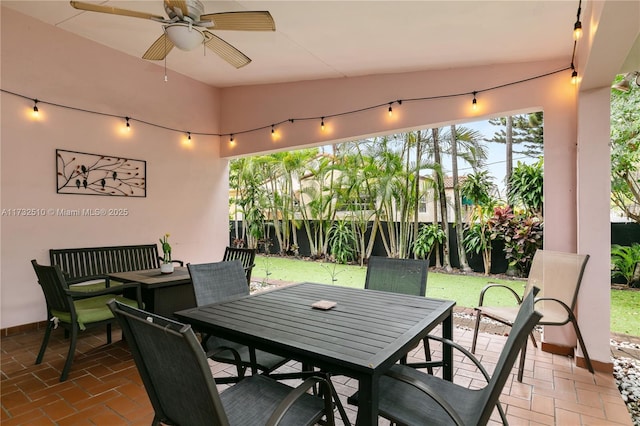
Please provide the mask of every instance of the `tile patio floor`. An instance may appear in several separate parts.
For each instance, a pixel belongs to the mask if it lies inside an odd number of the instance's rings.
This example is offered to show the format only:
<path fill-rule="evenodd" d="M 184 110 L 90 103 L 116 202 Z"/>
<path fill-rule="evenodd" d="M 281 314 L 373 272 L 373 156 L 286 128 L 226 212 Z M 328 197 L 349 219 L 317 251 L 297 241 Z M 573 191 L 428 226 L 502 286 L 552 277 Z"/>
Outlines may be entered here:
<path fill-rule="evenodd" d="M 107 347 L 104 330 L 82 332 L 68 381 L 60 383 L 59 377 L 68 346 L 61 329 L 54 331 L 42 365 L 33 365 L 43 334 L 40 330 L 1 338 L 1 383 L 2 425 L 149 425 L 153 417 L 152 409 L 126 343 L 120 340 L 120 330 L 116 327 L 114 331 L 114 343 Z M 631 418 L 610 374 L 598 373 L 591 375 L 587 370 L 575 367 L 570 359 L 536 350 L 529 341 L 524 383 L 515 381 L 515 368 L 503 391 L 501 399 L 511 425 L 632 425 Z M 491 372 L 505 339 L 502 335 L 485 332 L 494 330 L 487 329 L 479 338 L 478 353 L 484 365 Z M 455 359 L 455 382 L 467 386 L 482 386 L 482 378 L 472 366 L 457 355 Z M 457 318 L 454 339 L 469 348 L 473 333 L 468 327 L 469 320 Z M 357 382 L 339 375 L 333 380 L 342 400 L 356 390 Z M 215 377 L 233 373 L 234 369 L 211 361 L 211 367 Z M 345 403 L 349 416 L 355 421 L 356 411 Z M 425 357 L 420 348 L 410 354 L 417 359 Z M 299 366 L 292 362 L 281 368 L 297 371 Z M 437 358 L 439 348 L 432 342 L 433 358 Z M 495 411 L 491 424 L 499 424 L 497 415 Z M 389 424 L 381 419 L 380 424 Z"/>

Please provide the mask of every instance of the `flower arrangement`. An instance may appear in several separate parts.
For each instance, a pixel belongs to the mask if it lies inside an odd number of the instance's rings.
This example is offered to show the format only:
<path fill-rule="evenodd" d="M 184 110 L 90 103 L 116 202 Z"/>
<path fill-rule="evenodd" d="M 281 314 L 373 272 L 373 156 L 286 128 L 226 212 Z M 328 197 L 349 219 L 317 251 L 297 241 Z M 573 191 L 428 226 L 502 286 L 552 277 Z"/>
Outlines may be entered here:
<path fill-rule="evenodd" d="M 163 263 L 171 263 L 171 246 L 168 241 L 170 234 L 166 233 L 161 239 L 160 237 L 160 241 L 164 255 L 163 259 Z"/>

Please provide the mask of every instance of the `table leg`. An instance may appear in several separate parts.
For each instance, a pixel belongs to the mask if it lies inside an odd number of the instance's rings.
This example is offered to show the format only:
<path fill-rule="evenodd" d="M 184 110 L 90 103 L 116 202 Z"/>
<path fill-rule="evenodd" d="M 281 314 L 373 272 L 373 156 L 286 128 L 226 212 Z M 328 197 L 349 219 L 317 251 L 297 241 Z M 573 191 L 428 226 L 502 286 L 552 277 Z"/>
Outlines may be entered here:
<path fill-rule="evenodd" d="M 378 410 L 379 404 L 379 388 L 378 377 L 369 376 L 359 378 L 358 401 L 358 409 L 356 425 L 365 426 L 377 425 Z"/>
<path fill-rule="evenodd" d="M 449 345 L 443 345 L 443 379 L 450 381 L 454 380 L 453 379 L 453 348 Z M 449 315 L 443 322 L 442 330 L 443 338 L 453 341 L 453 311 L 450 311 Z"/>

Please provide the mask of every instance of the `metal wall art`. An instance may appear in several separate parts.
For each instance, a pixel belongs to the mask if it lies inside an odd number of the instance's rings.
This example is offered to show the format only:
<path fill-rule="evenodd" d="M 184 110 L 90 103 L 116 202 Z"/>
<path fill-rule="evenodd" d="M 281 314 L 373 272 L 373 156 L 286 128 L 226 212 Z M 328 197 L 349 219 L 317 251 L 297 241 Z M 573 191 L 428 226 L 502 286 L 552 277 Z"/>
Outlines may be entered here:
<path fill-rule="evenodd" d="M 89 195 L 115 196 L 146 197 L 146 161 L 117 157 L 56 149 L 57 193 Z"/>

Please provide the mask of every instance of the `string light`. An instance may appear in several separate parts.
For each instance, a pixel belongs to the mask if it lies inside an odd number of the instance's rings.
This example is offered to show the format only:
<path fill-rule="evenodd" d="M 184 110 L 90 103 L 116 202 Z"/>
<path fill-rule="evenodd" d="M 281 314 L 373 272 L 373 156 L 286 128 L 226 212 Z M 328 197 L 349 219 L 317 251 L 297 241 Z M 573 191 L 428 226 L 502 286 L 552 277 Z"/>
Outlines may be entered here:
<path fill-rule="evenodd" d="M 234 133 L 214 133 L 200 132 L 196 134 L 207 136 L 215 136 L 219 137 L 230 136 L 230 142 L 235 142 L 234 135 L 251 133 L 270 128 L 274 137 L 278 137 L 274 127 L 285 123 L 293 124 L 297 121 L 304 121 L 321 119 L 321 130 L 325 130 L 324 118 L 343 116 L 364 112 L 386 106 L 391 110 L 394 103 L 402 106 L 402 102 L 418 102 L 452 98 L 473 95 L 472 107 L 477 109 L 477 93 L 483 92 L 492 91 L 546 77 L 571 69 L 577 78 L 577 72 L 572 60 L 571 66 L 522 79 L 505 83 L 471 92 L 464 92 L 402 99 L 364 107 L 359 109 L 351 110 L 324 116 L 289 118 L 285 120 L 278 122 L 254 128 L 241 130 Z M 104 116 L 115 117 L 122 119 L 122 115 L 119 115 L 81 108 L 39 100 L 17 93 L 4 89 L 0 88 L 0 93 L 7 93 L 19 97 L 30 100 L 34 102 L 34 113 L 37 108 L 36 104 L 41 103 L 67 109 Z M 139 119 L 135 119 L 137 122 L 158 128 L 174 132 L 179 132 L 190 137 L 190 132 Z M 129 117 L 125 117 L 125 120 L 134 120 L 134 118 Z M 574 56 L 575 54 L 575 44 L 574 46 Z"/>
<path fill-rule="evenodd" d="M 125 117 L 126 121 L 126 130 L 128 131 L 132 130 L 131 129 L 129 121 L 130 118 L 129 117 Z"/>
<path fill-rule="evenodd" d="M 477 110 L 477 101 L 476 97 L 477 91 L 474 91 L 473 93 L 472 108 L 474 111 Z"/>
<path fill-rule="evenodd" d="M 572 56 L 570 68 L 572 71 L 571 78 L 571 82 L 573 85 L 577 84 L 578 78 L 578 74 L 576 68 L 574 64 L 576 51 L 577 43 L 578 42 L 574 40 L 574 42 Z"/>
<path fill-rule="evenodd" d="M 39 99 L 34 99 L 33 115 L 36 117 L 40 116 L 39 115 L 39 110 L 37 106 L 38 100 Z"/>
<path fill-rule="evenodd" d="M 232 134 L 230 134 L 230 142 L 233 143 L 234 141 L 234 135 Z"/>
<path fill-rule="evenodd" d="M 190 140 L 191 142 L 191 132 L 187 132 L 189 142 Z"/>
<path fill-rule="evenodd" d="M 579 4 L 577 12 L 577 18 L 575 23 L 574 26 L 573 36 L 575 41 L 579 40 L 582 36 L 582 25 L 580 20 L 581 8 L 581 0 L 579 0 Z"/>
<path fill-rule="evenodd" d="M 389 117 L 392 117 L 393 115 L 392 102 L 389 103 L 388 113 Z"/>

